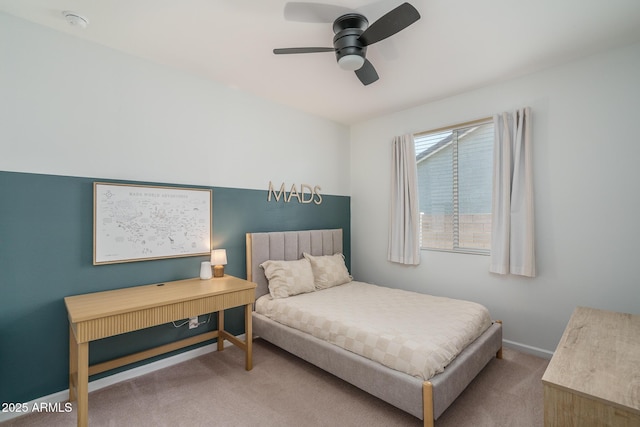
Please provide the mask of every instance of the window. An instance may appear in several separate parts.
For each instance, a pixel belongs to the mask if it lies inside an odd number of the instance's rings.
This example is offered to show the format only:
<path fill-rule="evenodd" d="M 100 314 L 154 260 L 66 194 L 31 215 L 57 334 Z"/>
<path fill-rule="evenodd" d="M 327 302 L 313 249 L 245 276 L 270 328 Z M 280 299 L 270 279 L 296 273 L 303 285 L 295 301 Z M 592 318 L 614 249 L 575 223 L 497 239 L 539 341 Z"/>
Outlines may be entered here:
<path fill-rule="evenodd" d="M 482 121 L 467 123 L 456 127 L 426 132 L 414 135 L 418 178 L 418 188 L 421 224 L 420 231 L 420 248 L 460 252 L 489 254 L 491 238 L 492 174 L 494 132 L 492 119 L 487 119 Z"/>

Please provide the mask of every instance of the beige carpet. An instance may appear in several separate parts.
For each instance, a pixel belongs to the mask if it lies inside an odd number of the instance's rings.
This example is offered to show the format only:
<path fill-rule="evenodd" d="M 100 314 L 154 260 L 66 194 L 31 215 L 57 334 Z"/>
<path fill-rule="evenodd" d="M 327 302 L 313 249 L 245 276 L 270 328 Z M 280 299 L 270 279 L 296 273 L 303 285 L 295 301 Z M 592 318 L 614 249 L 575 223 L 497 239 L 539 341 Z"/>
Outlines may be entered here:
<path fill-rule="evenodd" d="M 289 354 L 261 340 L 256 340 L 254 346 L 254 369 L 248 372 L 244 370 L 244 352 L 232 346 L 221 352 L 216 352 L 90 393 L 89 400 L 89 426 L 275 426 L 364 426 L 368 427 L 421 426 L 421 421 Z M 503 360 L 494 359 L 436 423 L 436 427 L 487 426 L 541 426 L 543 422 L 542 391 L 541 378 L 549 361 L 505 348 Z M 75 406 L 71 413 L 35 413 L 5 422 L 2 426 L 72 426 L 76 424 Z"/>

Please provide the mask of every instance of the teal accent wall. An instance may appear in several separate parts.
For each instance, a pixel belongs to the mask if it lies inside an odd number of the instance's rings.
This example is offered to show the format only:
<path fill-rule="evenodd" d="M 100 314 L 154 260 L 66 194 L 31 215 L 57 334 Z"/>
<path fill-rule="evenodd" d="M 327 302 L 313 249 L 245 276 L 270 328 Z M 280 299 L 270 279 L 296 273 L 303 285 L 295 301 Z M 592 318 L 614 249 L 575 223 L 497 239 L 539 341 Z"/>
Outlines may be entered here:
<path fill-rule="evenodd" d="M 208 257 L 193 257 L 93 266 L 93 182 L 123 182 L 98 178 L 83 178 L 0 171 L 0 402 L 25 402 L 63 390 L 68 387 L 68 323 L 63 298 L 66 296 L 182 279 L 198 276 L 200 263 Z M 297 230 L 321 228 L 343 228 L 345 256 L 350 267 L 350 197 L 322 195 L 322 204 L 275 201 L 268 202 L 268 191 L 182 185 L 186 187 L 213 189 L 213 221 L 214 247 L 227 249 L 228 262 L 225 273 L 246 279 L 245 232 Z M 96 363 L 166 343 L 215 328 L 216 322 L 212 315 L 210 323 L 193 330 L 168 324 L 92 342 L 90 346 L 90 363 Z M 233 334 L 244 333 L 244 321 L 241 307 L 225 312 L 225 327 Z M 189 349 L 183 350 L 118 369 L 123 370 Z M 169 183 L 134 182 L 138 184 L 173 185 Z M 112 375 L 115 370 L 100 375 Z"/>

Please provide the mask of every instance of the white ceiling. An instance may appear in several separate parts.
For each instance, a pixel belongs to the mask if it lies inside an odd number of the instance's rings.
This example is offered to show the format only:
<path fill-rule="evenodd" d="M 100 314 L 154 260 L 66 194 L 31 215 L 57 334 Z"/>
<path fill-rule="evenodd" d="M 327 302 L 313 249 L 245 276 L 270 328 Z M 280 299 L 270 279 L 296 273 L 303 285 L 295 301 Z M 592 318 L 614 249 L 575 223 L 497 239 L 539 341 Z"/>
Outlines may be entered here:
<path fill-rule="evenodd" d="M 410 107 L 539 70 L 613 47 L 640 41 L 640 0 L 410 0 L 423 18 L 400 33 L 369 48 L 367 57 L 377 69 L 381 79 L 365 88 L 353 73 L 338 68 L 333 53 L 275 56 L 271 50 L 279 47 L 332 46 L 332 24 L 292 22 L 284 19 L 284 0 L 0 0 L 0 11 L 149 60 L 181 69 L 235 88 L 339 122 L 349 124 Z M 371 23 L 387 11 L 400 4 L 401 0 L 335 0 L 316 2 L 343 6 L 364 12 Z M 70 26 L 62 17 L 62 10 L 71 10 L 87 17 L 90 23 L 86 29 Z"/>

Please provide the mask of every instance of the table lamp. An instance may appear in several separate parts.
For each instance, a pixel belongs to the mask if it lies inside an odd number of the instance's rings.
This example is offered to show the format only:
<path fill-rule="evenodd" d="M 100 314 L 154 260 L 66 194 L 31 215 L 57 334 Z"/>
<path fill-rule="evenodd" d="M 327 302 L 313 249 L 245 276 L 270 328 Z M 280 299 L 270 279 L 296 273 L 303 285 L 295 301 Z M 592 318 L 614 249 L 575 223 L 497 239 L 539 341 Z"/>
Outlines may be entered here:
<path fill-rule="evenodd" d="M 227 263 L 226 249 L 217 249 L 212 251 L 211 256 L 211 265 L 213 265 L 213 277 L 224 277 L 224 267 Z"/>

